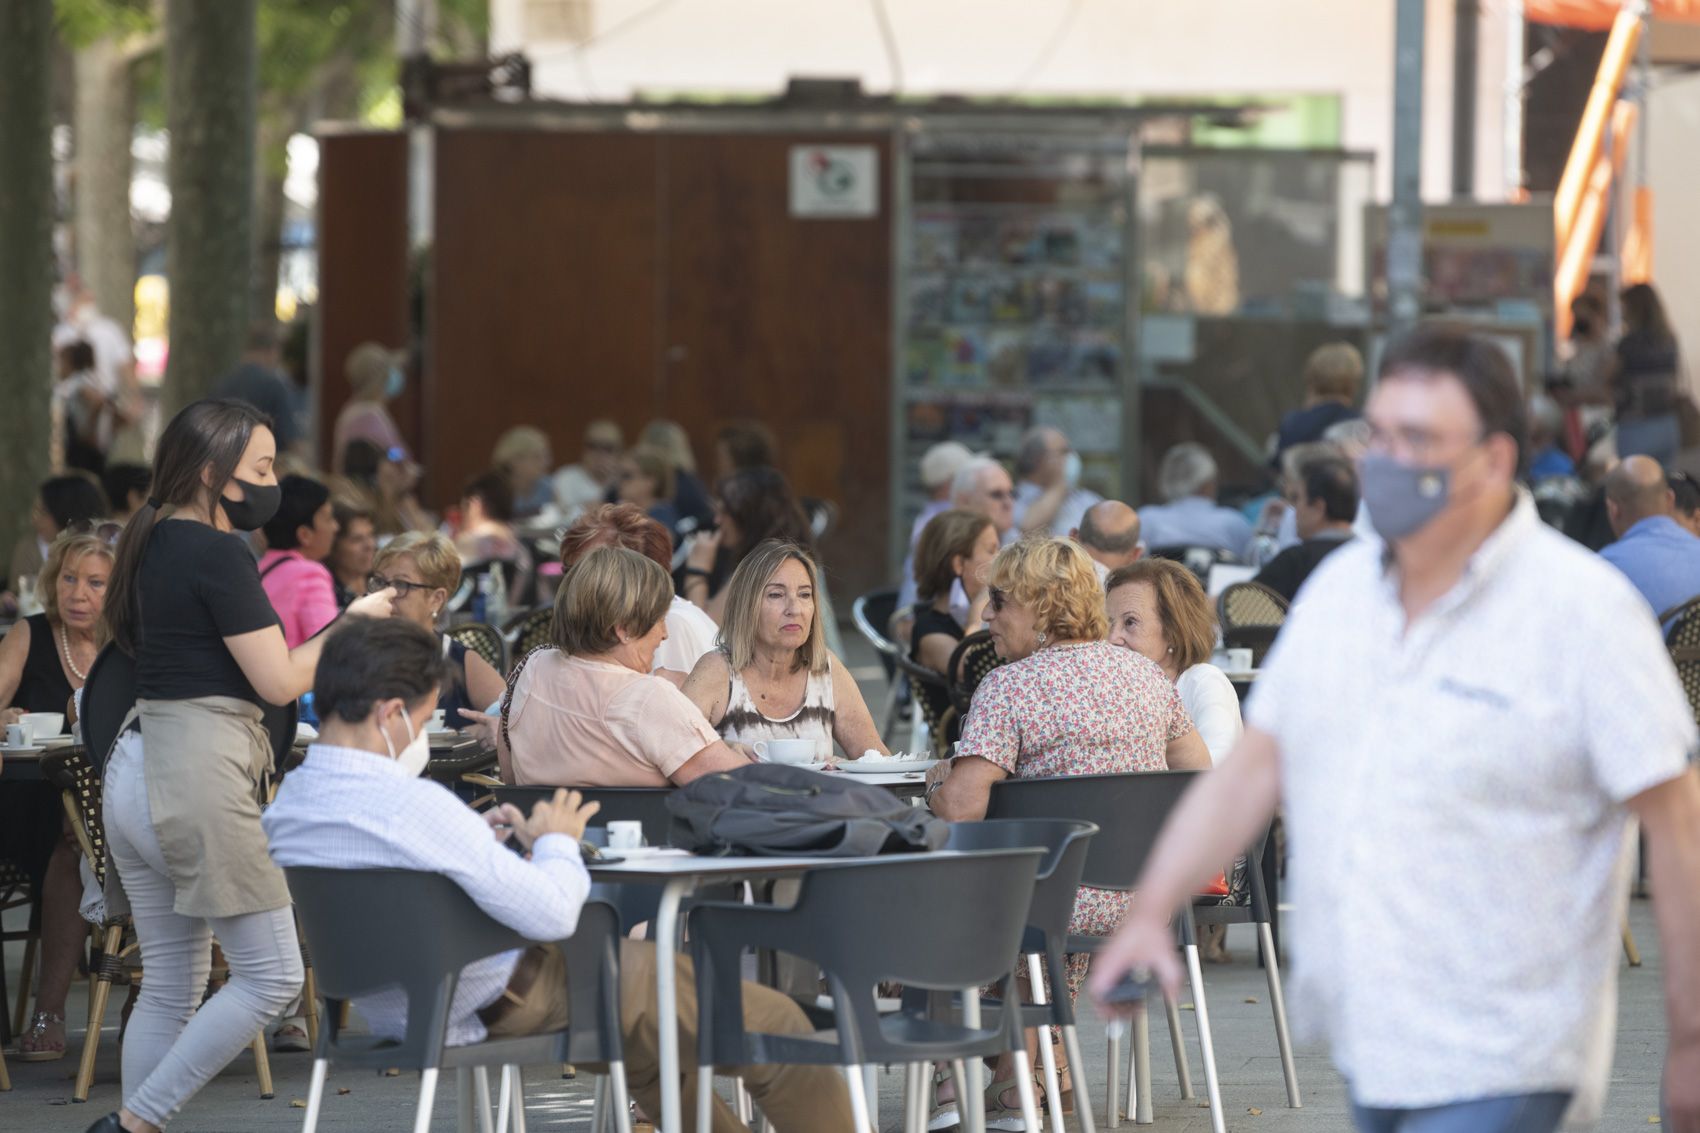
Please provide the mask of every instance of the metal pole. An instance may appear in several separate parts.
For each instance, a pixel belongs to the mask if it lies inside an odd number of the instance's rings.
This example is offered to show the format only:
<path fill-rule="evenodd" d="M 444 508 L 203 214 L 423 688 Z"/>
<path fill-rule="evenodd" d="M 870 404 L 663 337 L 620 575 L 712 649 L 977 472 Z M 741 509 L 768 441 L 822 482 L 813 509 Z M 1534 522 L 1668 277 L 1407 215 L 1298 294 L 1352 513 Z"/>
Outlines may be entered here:
<path fill-rule="evenodd" d="M 1479 30 L 1481 15 L 1479 0 L 1456 0 L 1455 9 L 1452 122 L 1453 130 L 1451 189 L 1454 200 L 1469 200 L 1475 197 L 1476 154 L 1479 63 Z"/>
<path fill-rule="evenodd" d="M 1522 155 L 1523 129 L 1523 102 L 1526 37 L 1526 24 L 1522 0 L 1508 0 L 1506 7 L 1506 44 L 1503 119 L 1503 182 L 1506 199 L 1515 199 L 1523 188 Z"/>
<path fill-rule="evenodd" d="M 1394 112 L 1392 166 L 1392 199 L 1389 215 L 1387 286 L 1389 298 L 1389 331 L 1396 334 L 1415 325 L 1421 310 L 1422 225 L 1421 168 L 1423 69 L 1425 22 L 1425 0 L 1397 0 L 1396 19 Z"/>

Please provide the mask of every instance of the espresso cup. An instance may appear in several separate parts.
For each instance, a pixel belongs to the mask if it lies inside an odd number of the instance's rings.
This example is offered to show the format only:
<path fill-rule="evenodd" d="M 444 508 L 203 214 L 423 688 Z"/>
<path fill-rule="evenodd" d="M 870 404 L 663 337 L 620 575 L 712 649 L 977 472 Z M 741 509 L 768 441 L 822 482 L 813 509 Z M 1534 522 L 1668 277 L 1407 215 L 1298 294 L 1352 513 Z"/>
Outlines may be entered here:
<path fill-rule="evenodd" d="M 1253 651 L 1249 648 L 1231 648 L 1226 650 L 1229 670 L 1235 672 L 1247 672 L 1253 670 Z"/>
<path fill-rule="evenodd" d="M 805 765 L 816 762 L 819 755 L 819 746 L 815 740 L 788 738 L 756 741 L 752 746 L 758 758 L 764 761 L 782 764 Z"/>
<path fill-rule="evenodd" d="M 629 820 L 610 821 L 606 824 L 607 834 L 607 848 L 611 850 L 627 850 L 640 848 L 643 843 L 643 829 L 641 821 Z"/>
<path fill-rule="evenodd" d="M 21 722 L 6 725 L 6 742 L 9 747 L 18 748 L 25 748 L 31 746 L 32 738 L 29 724 Z"/>

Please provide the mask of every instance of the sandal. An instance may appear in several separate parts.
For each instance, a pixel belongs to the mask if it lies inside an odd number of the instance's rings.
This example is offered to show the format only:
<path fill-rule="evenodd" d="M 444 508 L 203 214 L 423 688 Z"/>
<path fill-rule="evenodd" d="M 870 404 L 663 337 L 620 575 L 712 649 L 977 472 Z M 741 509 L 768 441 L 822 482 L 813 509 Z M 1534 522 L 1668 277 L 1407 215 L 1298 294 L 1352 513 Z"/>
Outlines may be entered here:
<path fill-rule="evenodd" d="M 1005 1103 L 1003 1095 L 1018 1092 L 1017 1079 L 1012 1077 L 988 1084 L 985 1094 L 985 1129 L 989 1131 L 1009 1131 L 1021 1133 L 1027 1128 L 1018 1100 L 1013 1108 Z M 1033 1084 L 1038 1109 L 1041 1115 L 1046 1111 L 1042 1083 L 1036 1080 Z M 1043 1133 L 1039 1130 L 1033 1133 Z"/>
<path fill-rule="evenodd" d="M 305 1029 L 292 1018 L 284 1021 L 272 1035 L 272 1050 L 278 1053 L 299 1053 L 308 1051 L 310 1047 L 309 1039 Z"/>
<path fill-rule="evenodd" d="M 941 1100 L 938 1095 L 940 1086 L 952 1082 L 949 1070 L 935 1066 L 932 1073 L 932 1102 L 926 1127 L 929 1133 L 935 1133 L 942 1130 L 958 1128 L 961 1124 L 959 1109 L 956 1098 Z"/>
<path fill-rule="evenodd" d="M 63 1015 L 37 1010 L 32 1016 L 28 1028 L 20 1035 L 18 1043 L 18 1059 L 23 1062 L 41 1062 L 58 1060 L 64 1056 L 66 1048 L 64 1027 L 65 1019 Z M 58 1032 L 56 1040 L 51 1033 L 54 1027 Z"/>

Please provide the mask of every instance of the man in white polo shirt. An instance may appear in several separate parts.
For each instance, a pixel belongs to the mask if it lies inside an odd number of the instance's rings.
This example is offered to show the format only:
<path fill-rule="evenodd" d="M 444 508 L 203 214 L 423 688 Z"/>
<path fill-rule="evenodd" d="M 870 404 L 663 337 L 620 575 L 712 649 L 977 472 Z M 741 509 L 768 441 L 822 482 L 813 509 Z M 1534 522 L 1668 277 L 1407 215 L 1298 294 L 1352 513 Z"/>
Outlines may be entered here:
<path fill-rule="evenodd" d="M 1610 566 L 1541 524 L 1530 498 L 1515 486 L 1527 433 L 1522 400 L 1505 354 L 1484 338 L 1427 326 L 1389 347 L 1366 411 L 1373 437 L 1360 467 L 1365 501 L 1381 539 L 1361 539 L 1327 558 L 1298 599 L 1251 697 L 1242 743 L 1181 802 L 1136 888 L 1141 899 L 1091 975 L 1101 998 L 1129 968 L 1148 967 L 1172 990 L 1180 978 L 1167 918 L 1210 872 L 1249 843 L 1281 802 L 1289 834 L 1293 997 L 1301 1025 L 1329 1042 L 1364 1133 L 1538 1133 L 1597 1120 L 1609 1071 L 1615 1020 L 1616 952 L 1627 884 L 1630 816 L 1638 817 L 1647 836 L 1666 971 L 1669 1042 L 1665 1078 L 1666 1128 L 1700 1132 L 1700 783 L 1689 763 L 1696 727 L 1644 601 Z"/>

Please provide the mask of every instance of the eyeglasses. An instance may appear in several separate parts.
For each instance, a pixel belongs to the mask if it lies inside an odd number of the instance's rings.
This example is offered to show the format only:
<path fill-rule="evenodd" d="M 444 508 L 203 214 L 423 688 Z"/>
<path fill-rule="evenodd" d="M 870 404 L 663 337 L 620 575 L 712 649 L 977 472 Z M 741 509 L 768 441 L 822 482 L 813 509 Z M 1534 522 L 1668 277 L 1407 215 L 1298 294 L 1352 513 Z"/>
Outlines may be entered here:
<path fill-rule="evenodd" d="M 436 588 L 427 584 L 413 582 L 403 579 L 391 579 L 377 574 L 373 574 L 368 577 L 367 583 L 369 592 L 377 592 L 386 589 L 393 589 L 397 598 L 404 598 L 414 591 L 427 591 Z"/>

